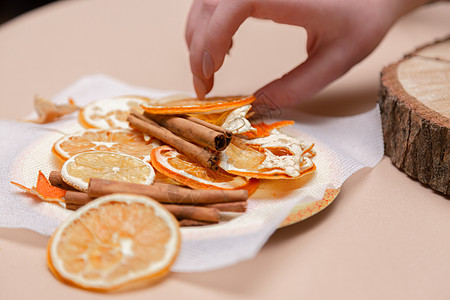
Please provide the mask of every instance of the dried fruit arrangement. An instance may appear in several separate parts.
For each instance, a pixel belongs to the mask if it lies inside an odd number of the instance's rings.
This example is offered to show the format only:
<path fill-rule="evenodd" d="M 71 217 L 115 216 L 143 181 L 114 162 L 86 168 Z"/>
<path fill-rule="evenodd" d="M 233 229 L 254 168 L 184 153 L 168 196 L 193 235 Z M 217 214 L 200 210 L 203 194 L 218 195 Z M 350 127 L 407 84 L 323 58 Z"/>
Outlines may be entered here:
<path fill-rule="evenodd" d="M 80 110 L 78 120 L 85 130 L 61 138 L 53 143 L 52 152 L 63 164 L 61 168 L 50 173 L 48 178 L 40 172 L 36 186 L 30 189 L 14 182 L 19 187 L 45 201 L 55 202 L 76 212 L 58 228 L 50 240 L 48 248 L 48 264 L 53 273 L 62 280 L 85 288 L 97 290 L 110 290 L 131 282 L 158 277 L 169 269 L 179 248 L 179 226 L 194 226 L 213 225 L 220 222 L 221 212 L 245 213 L 248 198 L 258 187 L 261 180 L 279 180 L 296 179 L 314 171 L 316 167 L 312 160 L 315 155 L 314 145 L 285 134 L 279 129 L 293 124 L 293 121 L 282 121 L 271 124 L 255 123 L 250 120 L 253 97 L 214 97 L 202 101 L 181 96 L 153 99 L 137 96 L 124 96 L 94 101 Z"/>
<path fill-rule="evenodd" d="M 280 128 L 291 125 L 294 121 L 282 121 L 271 124 L 251 122 L 249 118 L 254 97 L 213 97 L 202 101 L 184 96 L 174 96 L 156 99 L 151 99 L 139 96 L 122 96 L 114 98 L 96 100 L 80 109 L 78 120 L 87 129 L 58 139 L 51 150 L 63 163 L 62 168 L 51 173 L 47 182 L 44 175 L 40 174 L 37 186 L 31 189 L 23 188 L 44 200 L 63 203 L 66 208 L 75 210 L 100 196 L 115 193 L 125 193 L 146 195 L 164 204 L 177 218 L 182 226 L 207 225 L 219 223 L 220 211 L 245 212 L 247 198 L 258 186 L 260 180 L 273 179 L 295 179 L 316 170 L 312 159 L 315 154 L 313 146 L 281 132 Z M 45 196 L 48 190 L 52 190 L 51 196 Z"/>

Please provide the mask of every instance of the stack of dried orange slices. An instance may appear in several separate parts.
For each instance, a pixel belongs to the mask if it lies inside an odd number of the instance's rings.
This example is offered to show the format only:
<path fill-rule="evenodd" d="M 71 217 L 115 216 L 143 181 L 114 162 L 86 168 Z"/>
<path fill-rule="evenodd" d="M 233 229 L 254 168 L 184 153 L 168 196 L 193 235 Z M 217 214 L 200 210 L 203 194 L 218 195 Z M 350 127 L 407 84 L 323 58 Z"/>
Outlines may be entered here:
<path fill-rule="evenodd" d="M 155 178 L 155 167 L 158 179 L 167 177 L 175 183 L 195 189 L 215 189 L 232 190 L 249 188 L 254 189 L 255 184 L 250 184 L 252 179 L 296 179 L 315 170 L 315 166 L 312 160 L 315 154 L 312 144 L 308 144 L 294 137 L 284 134 L 280 129 L 285 126 L 292 125 L 294 121 L 282 121 L 271 124 L 259 123 L 254 124 L 248 119 L 255 97 L 213 97 L 202 100 L 177 95 L 158 99 L 151 99 L 139 96 L 125 96 L 95 100 L 79 111 L 79 122 L 88 129 L 63 137 L 54 143 L 52 150 L 55 155 L 64 162 L 61 171 L 62 180 L 79 191 L 86 191 L 90 178 L 99 178 L 151 185 Z M 126 118 L 132 111 L 161 116 L 192 116 L 224 129 L 232 133 L 231 143 L 222 151 L 208 151 L 217 153 L 219 169 L 214 170 L 204 166 L 190 157 L 154 137 L 131 128 Z"/>
<path fill-rule="evenodd" d="M 166 176 L 178 183 L 194 189 L 238 189 L 247 187 L 251 178 L 264 179 L 295 179 L 313 171 L 315 166 L 311 159 L 315 154 L 313 146 L 281 132 L 280 128 L 293 124 L 293 121 L 282 121 L 268 125 L 264 123 L 252 124 L 247 117 L 251 111 L 251 103 L 256 99 L 252 96 L 248 97 L 214 97 L 201 100 L 179 95 L 175 96 L 153 99 L 137 96 L 126 96 L 95 100 L 80 110 L 79 117 L 80 123 L 88 129 L 62 138 L 53 145 L 53 153 L 65 162 L 61 170 L 62 179 L 68 184 L 84 192 L 90 178 L 95 177 L 139 183 L 151 184 L 155 178 L 153 167 L 157 170 L 158 178 Z M 230 145 L 224 150 L 218 153 L 220 169 L 214 170 L 205 167 L 184 154 L 153 137 L 130 128 L 126 119 L 132 110 L 158 115 L 190 115 L 230 131 L 233 135 Z"/>
<path fill-rule="evenodd" d="M 265 179 L 296 179 L 315 170 L 315 166 L 311 158 L 315 156 L 314 144 L 308 144 L 298 139 L 282 133 L 279 129 L 285 126 L 292 125 L 294 121 L 282 121 L 268 125 L 264 123 L 252 124 L 247 117 L 251 109 L 251 103 L 256 99 L 253 97 L 214 97 L 202 101 L 195 99 L 161 99 L 141 105 L 146 113 L 169 115 L 189 114 L 212 123 L 232 132 L 233 137 L 229 146 L 219 153 L 219 165 L 221 169 L 215 172 L 203 167 L 196 162 L 190 160 L 171 147 L 165 146 L 155 148 L 152 152 L 152 163 L 155 168 L 162 173 L 193 188 L 203 187 L 207 185 L 213 188 L 222 188 L 216 184 L 213 184 L 214 180 L 221 177 L 225 174 L 239 176 L 243 181 L 250 178 Z M 201 184 L 188 184 L 194 179 Z M 211 183 L 204 183 L 205 179 Z M 234 177 L 232 181 L 237 181 Z"/>

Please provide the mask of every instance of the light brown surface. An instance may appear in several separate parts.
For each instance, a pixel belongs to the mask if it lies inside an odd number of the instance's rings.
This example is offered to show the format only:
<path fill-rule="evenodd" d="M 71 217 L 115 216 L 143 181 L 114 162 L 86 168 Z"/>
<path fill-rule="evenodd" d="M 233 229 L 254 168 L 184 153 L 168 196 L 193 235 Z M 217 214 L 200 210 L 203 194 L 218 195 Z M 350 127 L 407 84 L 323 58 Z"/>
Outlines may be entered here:
<path fill-rule="evenodd" d="M 450 201 L 403 174 L 386 157 L 373 169 L 364 169 L 354 175 L 344 184 L 340 194 L 330 207 L 310 219 L 277 231 L 254 259 L 223 269 L 209 272 L 189 274 L 174 273 L 158 284 L 151 287 L 113 295 L 101 295 L 66 286 L 53 278 L 45 264 L 45 248 L 48 238 L 27 230 L 17 229 L 0 229 L 0 299 L 222 299 L 449 299 L 450 258 Z M 54 4 L 21 17 L 0 27 L 0 118 L 21 118 L 31 112 L 33 95 L 51 96 L 83 75 L 101 72 L 133 84 L 165 89 L 192 90 L 183 30 L 189 2 L 176 0 L 164 1 L 122 0 L 73 0 Z M 299 106 L 301 110 L 328 115 L 350 115 L 368 110 L 375 106 L 381 68 L 417 46 L 446 34 L 450 25 L 450 5 L 436 4 L 421 9 L 405 17 L 394 27 L 380 46 L 371 56 L 312 100 Z M 214 92 L 221 94 L 251 92 L 269 80 L 284 73 L 304 57 L 304 32 L 300 29 L 250 19 L 238 32 L 231 55 L 218 75 Z"/>

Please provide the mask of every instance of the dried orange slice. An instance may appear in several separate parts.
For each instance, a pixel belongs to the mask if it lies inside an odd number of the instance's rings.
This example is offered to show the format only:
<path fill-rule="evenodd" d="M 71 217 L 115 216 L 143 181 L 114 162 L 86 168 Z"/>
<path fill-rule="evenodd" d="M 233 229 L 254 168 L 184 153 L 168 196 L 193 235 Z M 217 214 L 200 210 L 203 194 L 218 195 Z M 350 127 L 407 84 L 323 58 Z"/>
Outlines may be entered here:
<path fill-rule="evenodd" d="M 140 106 L 147 112 L 154 114 L 181 114 L 204 113 L 216 113 L 226 111 L 252 103 L 256 98 L 253 96 L 232 96 L 230 97 L 212 97 L 201 100 L 194 98 L 167 97 L 158 99 L 154 99 L 151 101 Z"/>
<path fill-rule="evenodd" d="M 87 191 L 90 178 L 98 178 L 144 184 L 150 184 L 154 181 L 155 175 L 153 167 L 148 163 L 135 157 L 128 155 L 109 152 L 95 151 L 91 151 L 78 154 L 72 157 L 65 162 L 61 170 L 61 176 L 64 182 L 77 189 L 83 191 Z"/>
<path fill-rule="evenodd" d="M 89 130 L 81 131 L 74 134 L 63 137 L 54 143 L 52 150 L 55 155 L 64 161 L 77 154 L 90 151 L 105 151 L 126 154 L 134 156 L 148 162 L 150 161 L 150 153 L 152 149 L 161 145 L 160 141 L 152 137 L 148 140 L 145 139 L 142 133 L 136 131 L 123 129 L 91 129 Z"/>
<path fill-rule="evenodd" d="M 140 105 L 148 102 L 151 99 L 139 96 L 121 96 L 110 98 L 100 99 L 93 101 L 81 109 L 79 113 L 79 121 L 82 126 L 86 128 L 113 129 L 131 129 L 127 121 L 127 117 L 131 109 L 140 109 Z"/>
<path fill-rule="evenodd" d="M 245 187 L 249 183 L 246 179 L 242 177 L 230 174 L 220 169 L 215 171 L 212 170 L 203 166 L 180 153 L 170 146 L 162 146 L 152 150 L 151 159 L 152 165 L 160 172 L 168 177 L 173 179 L 180 183 L 195 189 L 240 189 Z"/>
<path fill-rule="evenodd" d="M 295 138 L 286 135 L 275 129 L 266 137 L 247 140 L 237 137 L 233 138 L 230 144 L 224 151 L 220 153 L 220 159 L 219 166 L 229 173 L 242 176 L 264 179 L 293 179 L 298 178 L 315 170 L 315 166 L 311 158 L 316 154 L 313 149 L 314 144 L 307 144 Z"/>
<path fill-rule="evenodd" d="M 145 282 L 152 281 L 166 275 L 177 256 L 180 246 L 180 234 L 178 222 L 161 204 L 147 197 L 127 194 L 114 194 L 96 199 L 78 210 L 61 224 L 49 241 L 47 248 L 47 263 L 51 272 L 62 281 L 82 288 L 100 291 L 108 291 L 119 288 L 138 281 Z"/>

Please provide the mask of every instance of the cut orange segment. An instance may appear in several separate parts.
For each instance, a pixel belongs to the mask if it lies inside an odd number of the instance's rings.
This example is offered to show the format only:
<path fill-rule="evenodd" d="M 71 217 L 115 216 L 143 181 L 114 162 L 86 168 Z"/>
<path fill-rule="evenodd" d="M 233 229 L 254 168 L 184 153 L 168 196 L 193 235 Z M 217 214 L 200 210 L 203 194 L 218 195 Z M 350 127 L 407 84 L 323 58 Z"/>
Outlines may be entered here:
<path fill-rule="evenodd" d="M 249 183 L 246 179 L 242 177 L 230 174 L 220 169 L 215 171 L 212 170 L 203 166 L 180 153 L 170 146 L 162 146 L 157 148 L 153 149 L 151 156 L 152 165 L 160 172 L 168 177 L 173 179 L 182 184 L 195 189 L 240 189 L 245 187 Z"/>
<path fill-rule="evenodd" d="M 83 288 L 100 291 L 109 291 L 140 281 L 147 283 L 166 275 L 176 258 L 180 248 L 180 234 L 178 222 L 161 204 L 147 197 L 127 194 L 113 194 L 95 200 L 79 209 L 59 226 L 50 239 L 47 248 L 47 262 L 50 270 L 56 277 L 64 282 Z"/>
<path fill-rule="evenodd" d="M 150 99 L 145 97 L 137 96 L 119 96 L 121 97 L 106 98 L 93 101 L 80 110 L 79 115 L 79 121 L 82 126 L 86 128 L 113 129 L 130 129 L 127 119 L 129 112 L 133 109 L 139 110 L 141 104 L 147 103 Z"/>
<path fill-rule="evenodd" d="M 256 98 L 253 96 L 233 96 L 231 97 L 212 97 L 201 100 L 194 98 L 166 97 L 167 98 L 154 99 L 150 102 L 140 105 L 146 112 L 154 114 L 181 114 L 204 113 L 216 113 L 226 111 L 252 103 Z"/>
<path fill-rule="evenodd" d="M 229 173 L 242 176 L 264 179 L 293 179 L 298 178 L 315 170 L 315 166 L 311 158 L 316 154 L 313 149 L 314 144 L 307 144 L 295 138 L 286 135 L 274 128 L 268 137 L 259 138 L 248 140 L 236 137 L 232 140 L 230 144 L 220 155 L 220 159 L 219 166 Z"/>
<path fill-rule="evenodd" d="M 90 178 L 97 178 L 143 184 L 150 184 L 154 181 L 155 175 L 153 167 L 148 163 L 135 157 L 128 155 L 109 152 L 93 151 L 78 154 L 72 157 L 65 162 L 61 170 L 61 176 L 64 182 L 81 191 L 87 191 Z"/>
<path fill-rule="evenodd" d="M 104 130 L 100 129 L 90 129 L 92 130 L 87 130 L 63 137 L 56 142 L 52 149 L 54 154 L 64 161 L 77 154 L 90 151 L 105 151 L 131 155 L 148 162 L 150 161 L 150 154 L 152 149 L 161 145 L 160 141 L 155 138 L 151 137 L 147 141 L 144 137 L 142 133 L 136 131 L 123 129 L 109 129 Z"/>
<path fill-rule="evenodd" d="M 37 182 L 35 187 L 28 188 L 18 183 L 12 181 L 10 182 L 25 191 L 40 198 L 42 200 L 48 202 L 64 202 L 63 198 L 65 195 L 66 191 L 57 187 L 52 186 L 50 182 L 40 170 L 39 172 Z"/>

